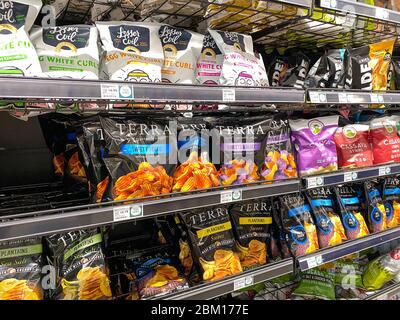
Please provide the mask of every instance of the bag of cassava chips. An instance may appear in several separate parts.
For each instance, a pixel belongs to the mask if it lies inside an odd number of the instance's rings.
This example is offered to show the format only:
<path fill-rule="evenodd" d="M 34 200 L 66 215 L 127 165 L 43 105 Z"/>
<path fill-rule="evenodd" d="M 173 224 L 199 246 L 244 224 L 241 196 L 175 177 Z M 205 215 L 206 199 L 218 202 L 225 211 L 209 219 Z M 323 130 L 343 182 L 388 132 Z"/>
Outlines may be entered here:
<path fill-rule="evenodd" d="M 147 118 L 133 118 L 129 119 L 125 118 L 110 118 L 100 117 L 105 143 L 106 154 L 103 159 L 108 171 L 110 178 L 110 193 L 110 198 L 117 200 L 131 199 L 170 193 L 173 181 L 172 176 L 175 169 L 176 158 L 176 140 L 173 134 L 174 128 L 170 128 L 167 120 L 155 120 Z"/>
<path fill-rule="evenodd" d="M 270 227 L 272 223 L 272 204 L 271 199 L 267 198 L 266 199 L 254 200 L 241 203 L 234 203 L 230 209 L 230 213 L 236 240 L 236 246 L 243 269 L 249 268 L 266 264 L 267 262 L 267 249 L 266 242 L 270 234 Z"/>
<path fill-rule="evenodd" d="M 43 300 L 43 295 L 41 285 L 42 263 L 42 244 L 40 238 L 28 238 L 20 240 L 7 241 L 0 243 L 0 300 Z"/>
<path fill-rule="evenodd" d="M 238 254 L 235 251 L 235 242 L 228 210 L 225 206 L 214 206 L 182 213 L 180 214 L 181 220 L 186 226 L 191 244 L 193 257 L 201 271 L 202 279 L 206 281 L 213 281 L 242 272 L 242 268 Z"/>

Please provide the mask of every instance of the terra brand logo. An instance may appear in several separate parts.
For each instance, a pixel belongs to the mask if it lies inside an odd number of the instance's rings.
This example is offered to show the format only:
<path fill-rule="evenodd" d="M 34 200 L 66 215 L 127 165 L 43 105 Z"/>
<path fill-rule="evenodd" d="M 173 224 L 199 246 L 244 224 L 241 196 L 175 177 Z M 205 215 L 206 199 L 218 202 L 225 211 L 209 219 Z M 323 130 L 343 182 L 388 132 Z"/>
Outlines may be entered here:
<path fill-rule="evenodd" d="M 321 131 L 323 127 L 324 126 L 322 122 L 318 120 L 313 120 L 309 122 L 308 126 L 313 135 L 318 135 Z"/>
<path fill-rule="evenodd" d="M 345 136 L 350 139 L 354 138 L 355 137 L 357 132 L 354 128 L 350 126 L 346 126 L 343 131 Z"/>

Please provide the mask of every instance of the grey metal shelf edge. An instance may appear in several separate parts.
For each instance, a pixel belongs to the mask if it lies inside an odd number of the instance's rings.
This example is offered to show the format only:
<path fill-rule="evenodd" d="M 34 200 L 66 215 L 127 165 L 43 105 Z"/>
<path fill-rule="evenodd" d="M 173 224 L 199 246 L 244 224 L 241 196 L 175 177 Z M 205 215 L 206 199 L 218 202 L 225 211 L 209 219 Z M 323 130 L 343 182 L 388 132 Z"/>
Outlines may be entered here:
<path fill-rule="evenodd" d="M 347 183 L 357 181 L 361 181 L 367 179 L 387 176 L 389 175 L 400 174 L 400 164 L 398 163 L 396 164 L 390 164 L 373 167 L 364 168 L 360 168 L 351 170 L 332 172 L 330 173 L 307 177 L 303 178 L 305 188 L 308 189 L 319 187 L 329 186 L 343 183 Z"/>
<path fill-rule="evenodd" d="M 289 88 L 251 87 L 210 86 L 190 85 L 180 85 L 160 83 L 147 83 L 107 81 L 56 79 L 30 78 L 0 77 L 0 98 L 7 101 L 35 101 L 56 102 L 60 100 L 87 101 L 126 102 L 143 102 L 164 103 L 168 102 L 185 103 L 223 103 L 228 104 L 241 103 L 246 104 L 283 103 L 287 104 L 304 103 L 305 99 L 305 94 L 304 90 Z"/>
<path fill-rule="evenodd" d="M 143 219 L 173 213 L 178 211 L 187 210 L 226 203 L 245 200 L 255 199 L 263 197 L 275 196 L 299 191 L 300 182 L 297 178 L 280 182 L 245 185 L 241 187 L 235 187 L 210 191 L 201 191 L 190 194 L 172 194 L 164 198 L 126 204 L 126 201 L 94 205 L 82 206 L 52 210 L 2 217 L 9 220 L 0 222 L 0 241 L 10 240 L 30 236 L 38 236 L 69 231 L 73 230 L 99 226 L 137 219 Z"/>
<path fill-rule="evenodd" d="M 307 102 L 313 104 L 340 104 L 344 105 L 353 104 L 383 104 L 387 105 L 394 104 L 400 104 L 400 91 L 375 91 L 353 90 L 345 90 L 323 89 L 307 89 Z"/>
<path fill-rule="evenodd" d="M 335 10 L 340 12 L 354 14 L 360 16 L 381 20 L 396 24 L 400 24 L 400 12 L 395 11 L 366 4 L 350 0 L 319 0 L 320 7 L 327 9 Z"/>
<path fill-rule="evenodd" d="M 233 292 L 248 286 L 267 281 L 274 278 L 293 272 L 293 259 L 286 259 L 278 262 L 269 264 L 262 267 L 244 272 L 239 275 L 211 283 L 203 284 L 181 292 L 159 297 L 156 299 L 169 300 L 202 300 L 215 298 L 222 295 Z"/>
<path fill-rule="evenodd" d="M 394 282 L 394 283 L 388 286 L 383 289 L 378 291 L 377 293 L 373 294 L 364 300 L 387 300 L 394 296 L 395 295 L 400 293 L 400 283 L 398 283 Z"/>
<path fill-rule="evenodd" d="M 394 228 L 386 230 L 382 232 L 371 234 L 365 237 L 354 240 L 348 241 L 336 246 L 325 248 L 314 253 L 302 256 L 297 258 L 297 260 L 299 267 L 302 271 L 310 269 L 326 263 L 331 262 L 343 257 L 381 244 L 400 238 L 400 226 Z"/>
<path fill-rule="evenodd" d="M 313 1 L 311 0 L 274 0 L 275 2 L 280 3 L 284 3 L 291 4 L 308 8 L 311 8 L 313 4 Z"/>

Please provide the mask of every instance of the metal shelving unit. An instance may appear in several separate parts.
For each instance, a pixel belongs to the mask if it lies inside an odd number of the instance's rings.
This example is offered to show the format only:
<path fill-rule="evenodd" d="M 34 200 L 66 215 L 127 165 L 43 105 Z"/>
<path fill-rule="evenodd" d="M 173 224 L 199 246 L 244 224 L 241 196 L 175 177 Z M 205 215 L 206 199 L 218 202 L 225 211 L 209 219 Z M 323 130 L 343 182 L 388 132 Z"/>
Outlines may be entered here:
<path fill-rule="evenodd" d="M 382 289 L 368 297 L 364 300 L 390 300 L 391 298 L 392 297 L 400 293 L 400 283 L 396 282 L 393 281 L 392 283 L 386 286 Z"/>

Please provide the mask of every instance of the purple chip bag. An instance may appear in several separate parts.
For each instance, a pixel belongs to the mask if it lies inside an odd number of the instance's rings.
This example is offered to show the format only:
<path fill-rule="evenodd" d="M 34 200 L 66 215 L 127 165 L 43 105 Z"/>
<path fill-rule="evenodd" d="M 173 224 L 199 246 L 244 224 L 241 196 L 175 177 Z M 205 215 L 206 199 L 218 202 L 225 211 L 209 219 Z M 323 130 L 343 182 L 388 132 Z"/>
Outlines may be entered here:
<path fill-rule="evenodd" d="M 333 137 L 338 127 L 339 116 L 328 116 L 326 117 L 321 117 L 308 120 L 307 119 L 291 120 L 289 121 L 292 132 L 291 137 L 295 147 L 296 153 L 296 161 L 298 168 L 299 174 L 303 176 L 308 175 L 338 170 L 336 146 Z"/>

